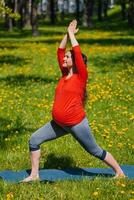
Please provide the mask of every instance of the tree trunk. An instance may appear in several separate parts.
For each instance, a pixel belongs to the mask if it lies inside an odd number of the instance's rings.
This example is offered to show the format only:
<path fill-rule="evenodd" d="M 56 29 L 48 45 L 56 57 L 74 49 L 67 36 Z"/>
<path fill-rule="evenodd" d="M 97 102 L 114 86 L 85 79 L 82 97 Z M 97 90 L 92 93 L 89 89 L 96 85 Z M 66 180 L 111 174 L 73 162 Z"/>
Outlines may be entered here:
<path fill-rule="evenodd" d="M 102 21 L 102 0 L 98 0 L 98 20 L 101 21 Z"/>
<path fill-rule="evenodd" d="M 134 27 L 134 1 L 133 0 L 129 0 L 129 4 L 128 15 L 128 23 L 130 27 Z"/>
<path fill-rule="evenodd" d="M 79 0 L 75 0 L 76 4 L 76 18 L 79 24 L 80 20 L 80 11 L 79 13 L 80 8 L 80 4 Z"/>
<path fill-rule="evenodd" d="M 93 26 L 92 18 L 93 14 L 94 2 L 94 0 L 89 0 L 91 1 L 87 0 L 84 2 L 84 10 L 83 21 L 83 25 L 89 28 L 92 28 Z"/>
<path fill-rule="evenodd" d="M 9 32 L 13 31 L 13 20 L 8 13 L 7 15 L 6 13 L 5 18 L 5 26 L 6 30 L 11 31 Z M 6 0 L 5 2 L 5 6 L 10 7 L 8 8 L 12 9 L 13 12 L 14 8 L 14 1 L 12 0 Z"/>
<path fill-rule="evenodd" d="M 14 0 L 14 13 L 17 13 L 18 11 L 18 0 Z"/>
<path fill-rule="evenodd" d="M 37 14 L 37 5 L 36 0 L 31 0 L 31 19 L 32 33 L 33 36 L 38 36 L 39 34 L 38 29 Z"/>
<path fill-rule="evenodd" d="M 67 11 L 69 14 L 69 0 L 67 0 Z"/>
<path fill-rule="evenodd" d="M 63 1 L 62 7 L 60 15 L 60 20 L 63 21 L 64 19 L 64 0 Z"/>
<path fill-rule="evenodd" d="M 5 20 L 5 27 L 7 31 L 12 32 L 13 30 L 13 21 L 11 17 L 7 14 L 6 13 Z"/>
<path fill-rule="evenodd" d="M 108 4 L 108 0 L 104 0 L 103 7 L 104 17 L 106 20 L 107 16 Z"/>
<path fill-rule="evenodd" d="M 51 24 L 55 24 L 56 19 L 55 21 L 56 18 L 55 9 L 55 1 L 54 0 L 50 0 L 50 16 Z"/>
<path fill-rule="evenodd" d="M 43 0 L 40 1 L 41 11 L 41 16 L 43 13 Z"/>
<path fill-rule="evenodd" d="M 18 12 L 18 0 L 14 0 L 14 7 L 13 12 L 16 13 Z M 13 20 L 13 26 L 16 26 L 17 24 L 14 18 Z"/>
<path fill-rule="evenodd" d="M 126 18 L 126 2 L 127 1 L 123 0 L 121 2 L 121 7 L 122 19 L 125 20 Z"/>
<path fill-rule="evenodd" d="M 109 5 L 108 6 L 109 8 L 113 8 L 114 6 L 114 0 L 109 0 Z"/>
<path fill-rule="evenodd" d="M 24 27 L 25 27 L 29 28 L 30 26 L 30 0 L 25 0 L 25 21 L 24 19 L 25 23 L 24 21 Z"/>
<path fill-rule="evenodd" d="M 24 1 L 23 0 L 19 0 L 18 3 L 18 10 L 20 15 L 19 26 L 21 30 L 23 28 L 25 23 L 25 19 L 24 6 Z"/>

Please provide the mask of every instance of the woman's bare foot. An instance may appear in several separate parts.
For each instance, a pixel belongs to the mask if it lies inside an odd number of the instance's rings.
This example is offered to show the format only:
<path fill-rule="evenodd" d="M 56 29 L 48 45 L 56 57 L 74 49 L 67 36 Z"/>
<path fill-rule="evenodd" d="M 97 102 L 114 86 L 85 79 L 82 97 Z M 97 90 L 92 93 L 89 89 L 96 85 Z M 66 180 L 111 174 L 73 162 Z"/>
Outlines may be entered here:
<path fill-rule="evenodd" d="M 22 182 L 20 183 L 26 182 L 39 181 L 40 180 L 39 176 L 30 176 L 32 175 L 29 176 L 23 180 L 19 182 Z"/>
<path fill-rule="evenodd" d="M 127 176 L 123 173 L 118 174 L 118 173 L 112 178 L 114 179 L 123 178 L 127 178 Z"/>

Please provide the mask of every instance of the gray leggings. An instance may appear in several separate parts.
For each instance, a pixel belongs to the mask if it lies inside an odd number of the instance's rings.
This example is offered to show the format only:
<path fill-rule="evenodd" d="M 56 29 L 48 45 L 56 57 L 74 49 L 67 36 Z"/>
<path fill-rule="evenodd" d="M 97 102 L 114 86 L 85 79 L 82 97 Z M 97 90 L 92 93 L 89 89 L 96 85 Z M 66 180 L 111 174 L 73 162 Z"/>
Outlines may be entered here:
<path fill-rule="evenodd" d="M 44 143 L 43 142 L 52 140 L 60 137 L 65 135 L 69 133 L 71 133 L 74 138 L 81 144 L 84 149 L 92 155 L 99 158 L 99 159 L 104 160 L 106 155 L 106 151 L 101 148 L 97 145 L 94 137 L 91 132 L 88 122 L 87 118 L 85 117 L 81 122 L 76 125 L 72 126 L 66 126 L 62 127 L 60 126 L 53 120 L 49 122 L 45 125 L 39 129 L 34 133 L 32 135 L 29 141 L 29 145 L 30 151 L 35 151 L 40 149 L 40 144 Z"/>

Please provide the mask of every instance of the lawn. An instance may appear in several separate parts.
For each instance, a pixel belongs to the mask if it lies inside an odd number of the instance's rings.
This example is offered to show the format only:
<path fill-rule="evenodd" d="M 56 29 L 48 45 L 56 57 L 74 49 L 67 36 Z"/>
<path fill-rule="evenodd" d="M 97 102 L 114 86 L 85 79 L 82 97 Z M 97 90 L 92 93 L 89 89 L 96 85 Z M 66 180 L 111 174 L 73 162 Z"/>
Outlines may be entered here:
<path fill-rule="evenodd" d="M 4 170 L 8 169 L 15 170 L 29 169 L 31 167 L 29 159 L 28 141 L 32 133 L 47 122 L 51 120 L 51 112 L 53 101 L 55 88 L 61 75 L 57 62 L 56 51 L 61 40 L 66 30 L 65 25 L 59 26 L 41 25 L 39 29 L 40 33 L 40 37 L 32 38 L 29 30 L 20 31 L 16 31 L 9 33 L 0 30 L 0 128 L 0 170 Z M 129 164 L 134 165 L 134 137 L 133 133 L 134 127 L 134 63 L 134 32 L 127 28 L 126 22 L 115 21 L 116 23 L 103 22 L 103 26 L 99 24 L 91 30 L 81 27 L 77 38 L 81 46 L 82 50 L 88 57 L 88 70 L 89 76 L 87 86 L 88 99 L 86 105 L 86 113 L 93 133 L 99 145 L 113 154 L 120 164 Z M 134 181 L 126 179 L 118 180 L 96 178 L 92 180 L 85 179 L 80 181 L 60 181 L 53 183 L 12 184 L 6 182 L 0 181 L 0 199 L 5 200 L 22 200 L 26 199 L 41 200 L 45 199 L 48 200 L 58 199 L 85 200 L 90 199 L 109 200 L 134 200 Z M 45 143 L 41 146 L 42 154 L 40 165 L 41 168 L 53 168 L 57 169 L 73 167 L 107 167 L 104 163 L 85 152 L 70 134 L 57 140 Z"/>

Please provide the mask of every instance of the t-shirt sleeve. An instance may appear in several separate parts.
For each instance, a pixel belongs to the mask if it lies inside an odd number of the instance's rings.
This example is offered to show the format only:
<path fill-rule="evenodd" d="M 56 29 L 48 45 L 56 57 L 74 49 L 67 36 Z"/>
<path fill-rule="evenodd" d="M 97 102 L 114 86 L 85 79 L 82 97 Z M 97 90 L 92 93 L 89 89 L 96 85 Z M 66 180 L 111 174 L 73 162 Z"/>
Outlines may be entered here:
<path fill-rule="evenodd" d="M 61 71 L 63 76 L 67 75 L 68 73 L 68 69 L 63 67 L 62 68 L 63 63 L 63 59 L 65 55 L 65 47 L 64 49 L 60 48 L 58 48 L 57 53 L 57 57 L 59 65 Z"/>
<path fill-rule="evenodd" d="M 87 67 L 84 62 L 83 59 L 81 50 L 79 45 L 72 47 L 74 54 L 75 64 L 79 75 L 84 82 L 86 82 L 88 77 L 87 68 Z"/>

